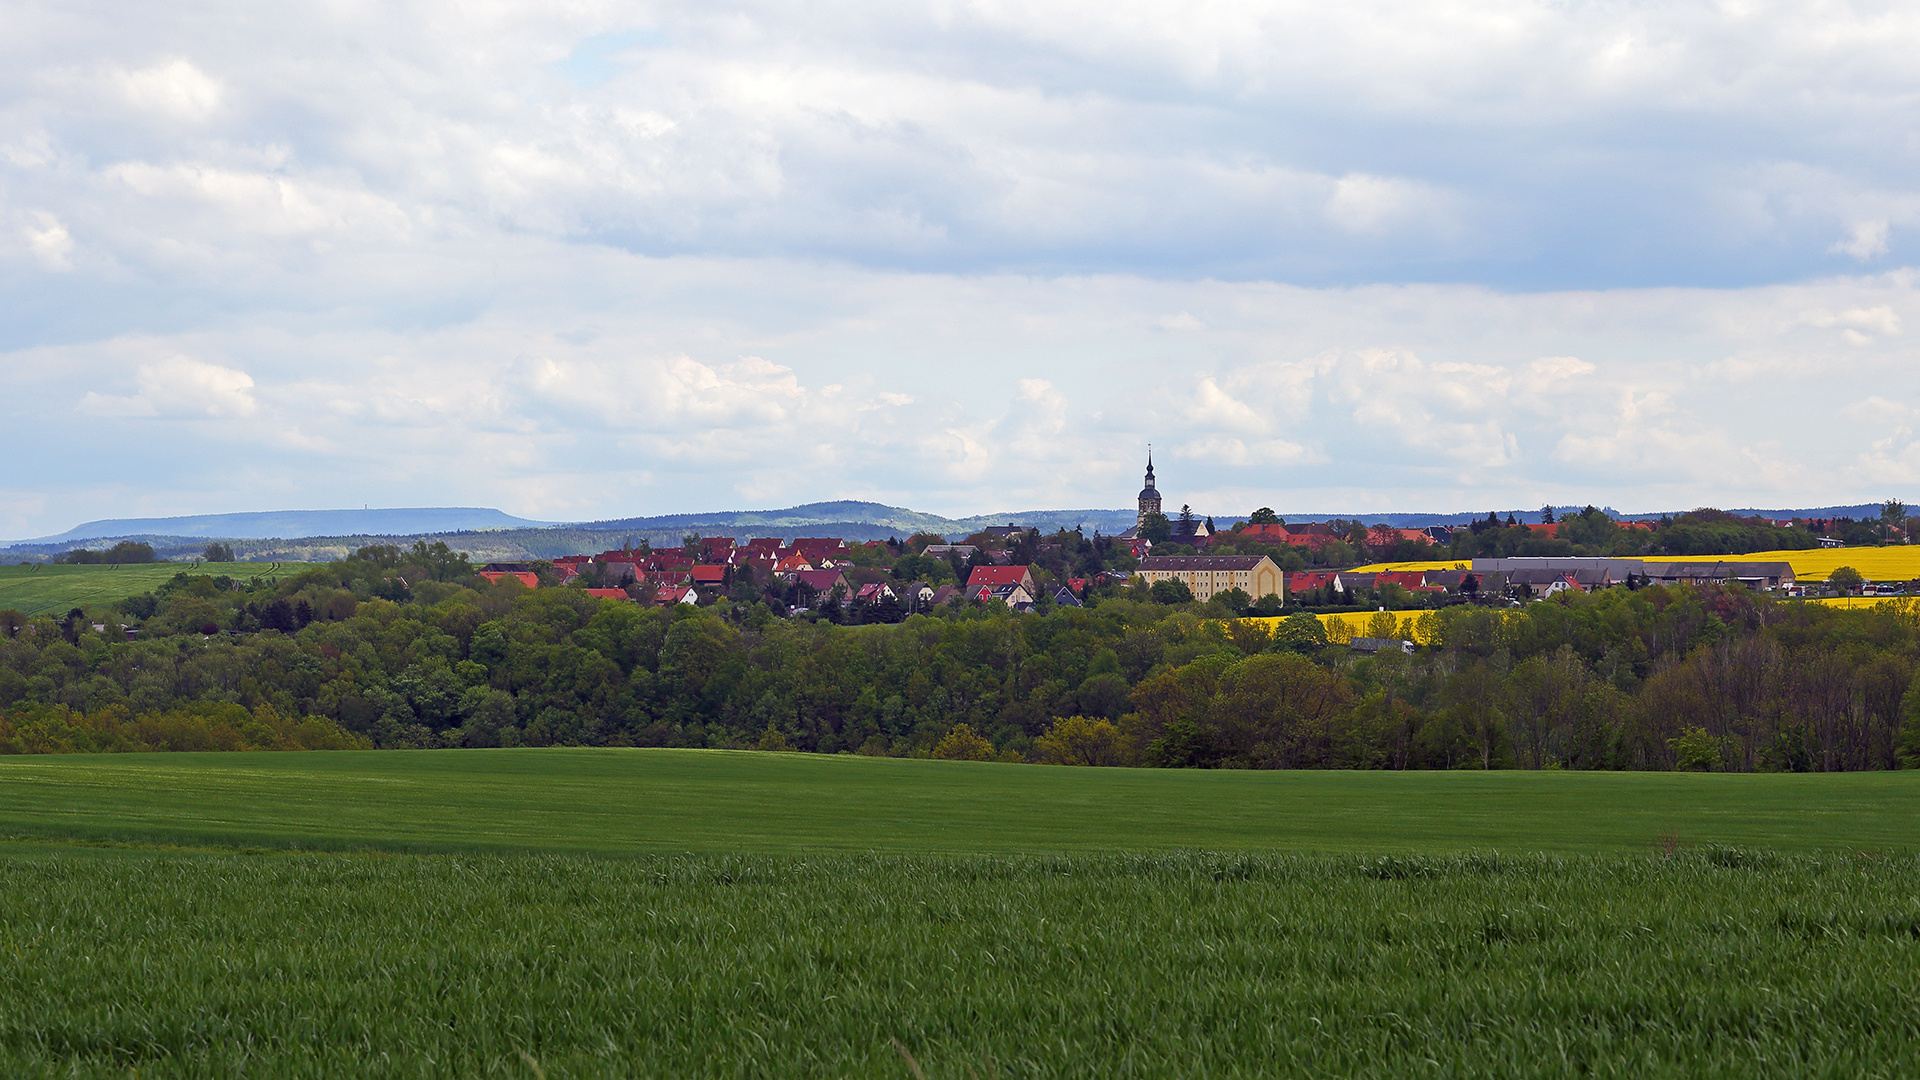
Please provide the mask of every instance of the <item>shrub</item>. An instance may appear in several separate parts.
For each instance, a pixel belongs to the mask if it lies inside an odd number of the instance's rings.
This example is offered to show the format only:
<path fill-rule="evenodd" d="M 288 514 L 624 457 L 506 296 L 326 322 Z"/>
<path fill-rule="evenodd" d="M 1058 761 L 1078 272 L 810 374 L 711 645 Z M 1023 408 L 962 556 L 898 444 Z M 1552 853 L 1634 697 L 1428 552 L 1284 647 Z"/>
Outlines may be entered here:
<path fill-rule="evenodd" d="M 947 760 L 985 761 L 995 757 L 993 746 L 967 723 L 959 723 L 949 730 L 932 751 L 932 757 Z"/>

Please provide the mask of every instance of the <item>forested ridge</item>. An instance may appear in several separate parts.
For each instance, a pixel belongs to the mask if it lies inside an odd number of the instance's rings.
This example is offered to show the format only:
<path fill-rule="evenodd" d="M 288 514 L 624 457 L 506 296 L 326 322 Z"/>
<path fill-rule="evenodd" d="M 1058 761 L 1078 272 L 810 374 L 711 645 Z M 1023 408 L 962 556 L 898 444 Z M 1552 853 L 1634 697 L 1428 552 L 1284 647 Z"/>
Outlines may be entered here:
<path fill-rule="evenodd" d="M 779 618 L 762 603 L 657 608 L 590 596 L 583 589 L 487 585 L 457 556 L 419 551 L 402 578 L 392 560 L 343 560 L 283 581 L 239 581 L 184 572 L 156 593 L 125 603 L 144 628 L 137 641 L 95 631 L 87 621 L 0 617 L 0 750 L 12 752 L 273 747 L 469 747 L 564 744 L 755 748 L 1095 764 L 1279 768 L 1887 769 L 1920 762 L 1920 619 L 1910 607 L 1849 611 L 1771 600 L 1735 587 L 1614 589 L 1504 609 L 1460 605 L 1422 614 L 1430 647 L 1365 656 L 1328 642 L 1309 614 L 1276 621 L 1220 619 L 1214 607 L 1154 603 L 1125 588 L 1084 608 L 1015 616 L 996 606 L 949 607 L 893 625 L 844 626 Z M 204 633 L 235 622 L 258 630 Z"/>

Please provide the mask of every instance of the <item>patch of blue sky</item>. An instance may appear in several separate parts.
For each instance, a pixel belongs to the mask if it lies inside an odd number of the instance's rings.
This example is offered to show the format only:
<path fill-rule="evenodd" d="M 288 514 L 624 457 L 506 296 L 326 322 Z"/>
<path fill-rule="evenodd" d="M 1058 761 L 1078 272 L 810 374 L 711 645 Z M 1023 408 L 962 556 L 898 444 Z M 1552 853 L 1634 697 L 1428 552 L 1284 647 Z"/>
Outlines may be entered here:
<path fill-rule="evenodd" d="M 670 43 L 666 36 L 656 31 L 643 29 L 630 29 L 599 33 L 583 39 L 565 59 L 555 64 L 556 70 L 569 82 L 582 89 L 593 89 L 616 77 L 624 67 L 619 55 L 634 49 L 663 47 Z"/>

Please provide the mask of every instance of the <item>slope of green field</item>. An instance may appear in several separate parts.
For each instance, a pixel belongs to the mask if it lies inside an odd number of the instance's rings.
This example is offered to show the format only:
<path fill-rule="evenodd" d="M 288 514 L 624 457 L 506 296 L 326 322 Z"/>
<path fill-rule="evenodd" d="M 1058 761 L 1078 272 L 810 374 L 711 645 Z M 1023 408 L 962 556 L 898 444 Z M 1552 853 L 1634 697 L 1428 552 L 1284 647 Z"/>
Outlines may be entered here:
<path fill-rule="evenodd" d="M 1790 849 L 1906 849 L 1920 836 L 1920 772 L 1770 775 L 1540 772 L 1349 773 L 1086 769 L 835 756 L 680 750 L 520 749 L 506 750 L 107 755 L 0 758 L 0 834 L 148 839 L 193 844 L 626 854 L 648 852 L 1022 852 L 1205 849 L 1392 852 L 1507 851 L 1595 852 L 1649 850 L 1670 839 Z"/>
<path fill-rule="evenodd" d="M 227 575 L 239 580 L 291 575 L 313 566 L 307 563 L 246 563 L 212 564 L 157 563 L 120 565 L 32 565 L 0 566 L 0 609 L 17 609 L 29 615 L 64 614 L 72 609 L 104 607 L 131 596 L 149 592 L 184 570 L 212 575 Z"/>

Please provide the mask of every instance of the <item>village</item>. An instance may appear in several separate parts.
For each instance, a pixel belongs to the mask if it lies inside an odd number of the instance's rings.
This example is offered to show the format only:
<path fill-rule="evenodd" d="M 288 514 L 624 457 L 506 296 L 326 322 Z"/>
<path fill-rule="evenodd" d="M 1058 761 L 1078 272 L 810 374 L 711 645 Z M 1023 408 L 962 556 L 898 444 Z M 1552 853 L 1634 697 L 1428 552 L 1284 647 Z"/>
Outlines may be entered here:
<path fill-rule="evenodd" d="M 687 536 L 677 549 L 642 544 L 544 561 L 487 563 L 479 572 L 490 581 L 515 580 L 527 587 L 576 587 L 598 597 L 658 605 L 765 602 L 789 617 L 805 615 L 852 622 L 890 622 L 942 608 L 998 603 L 1017 613 L 1080 606 L 1099 596 L 1128 595 L 1166 603 L 1196 601 L 1226 615 L 1277 615 L 1289 610 L 1408 610 L 1464 603 L 1508 606 L 1570 592 L 1663 585 L 1731 584 L 1790 597 L 1807 593 L 1785 559 L 1721 557 L 1782 547 L 1840 547 L 1836 535 L 1860 523 L 1732 518 L 1707 511 L 1659 522 L 1617 520 L 1591 507 L 1556 521 L 1550 508 L 1533 524 L 1494 514 L 1469 524 L 1412 529 L 1342 520 L 1287 523 L 1265 507 L 1223 528 L 1186 508 L 1169 517 L 1149 459 L 1133 527 L 1112 537 L 1065 529 L 1049 535 L 1011 521 L 955 541 L 932 533 L 853 544 L 842 538 Z M 1659 538 L 1716 554 L 1656 558 Z M 1867 594 L 1903 592 L 1906 586 L 1861 581 L 1853 589 Z M 1904 507 L 1899 522 L 1879 535 L 1905 541 Z M 1618 554 L 1639 544 L 1643 554 Z"/>

